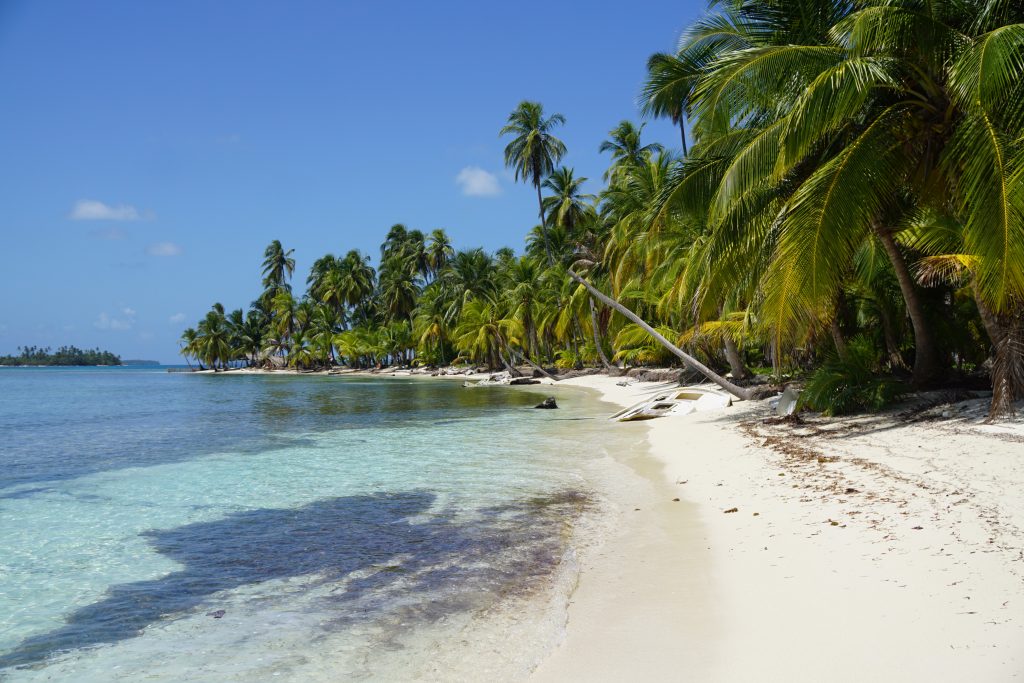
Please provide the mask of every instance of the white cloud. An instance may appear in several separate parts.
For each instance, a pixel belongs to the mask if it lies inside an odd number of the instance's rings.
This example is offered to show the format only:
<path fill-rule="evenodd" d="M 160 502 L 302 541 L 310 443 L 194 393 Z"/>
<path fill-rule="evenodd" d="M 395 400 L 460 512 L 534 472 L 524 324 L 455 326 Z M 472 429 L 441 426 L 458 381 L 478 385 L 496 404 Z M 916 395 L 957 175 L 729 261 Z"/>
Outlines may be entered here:
<path fill-rule="evenodd" d="M 114 206 L 109 205 L 97 200 L 84 199 L 76 202 L 68 218 L 74 220 L 98 220 L 131 221 L 139 220 L 144 218 L 134 206 L 125 204 Z"/>
<path fill-rule="evenodd" d="M 134 319 L 135 311 L 129 308 L 123 309 L 125 316 L 124 318 L 117 318 L 111 316 L 105 312 L 101 312 L 94 323 L 94 327 L 98 329 L 105 330 L 123 331 L 131 329 L 134 324 Z"/>
<path fill-rule="evenodd" d="M 497 176 L 481 168 L 474 166 L 467 166 L 462 169 L 455 178 L 455 182 L 459 185 L 464 195 L 471 196 L 494 196 L 502 193 Z"/>
<path fill-rule="evenodd" d="M 180 255 L 183 250 L 179 245 L 171 242 L 160 242 L 149 245 L 146 250 L 149 255 L 156 256 L 171 257 Z"/>
<path fill-rule="evenodd" d="M 178 313 L 171 315 L 168 319 L 169 324 L 178 324 L 183 323 L 186 319 L 185 313 Z"/>
<path fill-rule="evenodd" d="M 129 307 L 126 307 L 122 308 L 122 313 L 126 316 L 130 317 L 134 317 L 136 313 L 137 312 L 133 309 Z"/>

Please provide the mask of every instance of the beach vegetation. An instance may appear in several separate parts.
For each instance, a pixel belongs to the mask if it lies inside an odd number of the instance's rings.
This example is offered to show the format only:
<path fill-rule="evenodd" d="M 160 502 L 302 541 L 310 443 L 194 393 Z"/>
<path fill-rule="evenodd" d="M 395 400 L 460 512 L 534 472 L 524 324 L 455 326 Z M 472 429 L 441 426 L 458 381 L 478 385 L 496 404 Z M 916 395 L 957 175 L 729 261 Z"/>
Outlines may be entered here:
<path fill-rule="evenodd" d="M 97 348 L 89 350 L 84 350 L 72 345 L 62 346 L 55 350 L 50 347 L 24 346 L 17 347 L 17 355 L 11 354 L 0 357 L 0 366 L 96 366 L 121 365 L 122 361 L 118 355 Z"/>

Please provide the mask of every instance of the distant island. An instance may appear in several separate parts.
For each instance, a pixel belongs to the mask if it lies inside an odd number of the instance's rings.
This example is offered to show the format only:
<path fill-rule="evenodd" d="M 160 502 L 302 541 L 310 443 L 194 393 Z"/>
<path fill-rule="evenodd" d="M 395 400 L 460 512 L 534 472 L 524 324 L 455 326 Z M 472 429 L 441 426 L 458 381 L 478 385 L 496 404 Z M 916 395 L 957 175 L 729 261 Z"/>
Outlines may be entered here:
<path fill-rule="evenodd" d="M 126 359 L 121 361 L 121 365 L 132 366 L 156 366 L 160 365 L 160 361 L 154 360 Z"/>
<path fill-rule="evenodd" d="M 32 346 L 18 347 L 19 355 L 0 356 L 0 366 L 80 366 L 123 365 L 120 357 L 108 351 L 104 351 L 99 349 L 83 350 L 73 346 L 63 346 L 53 352 L 50 347 L 43 348 Z"/>

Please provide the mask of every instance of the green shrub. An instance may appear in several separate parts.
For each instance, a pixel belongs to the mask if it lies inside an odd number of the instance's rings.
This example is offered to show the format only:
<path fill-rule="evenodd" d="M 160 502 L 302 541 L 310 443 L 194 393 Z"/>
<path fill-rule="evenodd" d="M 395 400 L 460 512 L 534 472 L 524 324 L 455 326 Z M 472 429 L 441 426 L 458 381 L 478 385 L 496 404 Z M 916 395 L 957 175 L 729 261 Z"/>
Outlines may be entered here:
<path fill-rule="evenodd" d="M 834 353 L 827 357 L 824 363 L 808 380 L 800 397 L 800 406 L 819 411 L 828 416 L 847 414 L 864 411 L 876 411 L 893 402 L 907 391 L 906 386 L 892 377 L 879 375 L 880 355 L 868 339 L 859 336 L 850 341 L 845 359 Z"/>
<path fill-rule="evenodd" d="M 555 366 L 560 369 L 573 369 L 582 366 L 582 355 L 570 349 L 556 351 L 556 357 Z"/>

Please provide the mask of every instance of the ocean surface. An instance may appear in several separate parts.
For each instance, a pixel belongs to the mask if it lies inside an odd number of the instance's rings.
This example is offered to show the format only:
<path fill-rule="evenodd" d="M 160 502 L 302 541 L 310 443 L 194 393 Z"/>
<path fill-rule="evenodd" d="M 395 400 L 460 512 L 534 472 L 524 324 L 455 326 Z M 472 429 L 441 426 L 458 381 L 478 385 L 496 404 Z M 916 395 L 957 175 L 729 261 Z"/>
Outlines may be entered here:
<path fill-rule="evenodd" d="M 612 410 L 581 392 L 561 392 L 556 412 L 531 409 L 545 394 L 529 388 L 464 388 L 456 381 L 397 378 L 180 374 L 154 368 L 0 368 L 0 681 L 139 681 L 517 680 L 525 676 L 562 636 L 567 600 L 576 580 L 578 552 L 597 543 L 636 475 L 609 455 L 619 447 L 602 418 Z"/>

